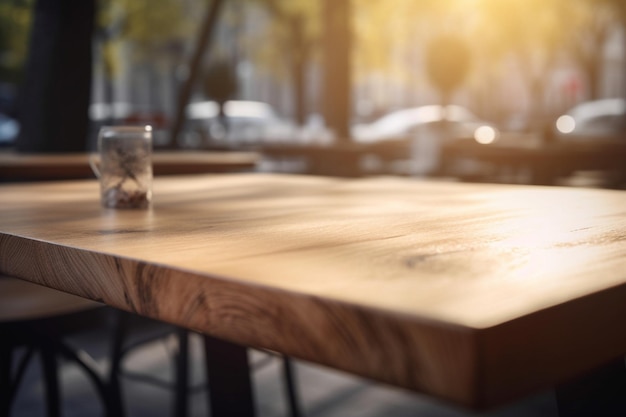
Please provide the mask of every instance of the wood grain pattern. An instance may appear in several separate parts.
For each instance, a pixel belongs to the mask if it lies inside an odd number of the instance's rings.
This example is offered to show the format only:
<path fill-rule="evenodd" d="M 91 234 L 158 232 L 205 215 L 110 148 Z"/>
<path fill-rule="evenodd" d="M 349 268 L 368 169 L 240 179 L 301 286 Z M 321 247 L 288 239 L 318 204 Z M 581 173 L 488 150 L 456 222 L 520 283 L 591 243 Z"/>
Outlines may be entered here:
<path fill-rule="evenodd" d="M 626 302 L 626 194 L 618 191 L 420 182 L 395 178 L 357 180 L 252 174 L 157 178 L 154 185 L 154 208 L 148 211 L 117 211 L 100 208 L 96 181 L 0 186 L 0 272 L 12 275 L 249 346 L 267 348 L 472 407 L 492 406 L 557 382 L 626 352 Z"/>

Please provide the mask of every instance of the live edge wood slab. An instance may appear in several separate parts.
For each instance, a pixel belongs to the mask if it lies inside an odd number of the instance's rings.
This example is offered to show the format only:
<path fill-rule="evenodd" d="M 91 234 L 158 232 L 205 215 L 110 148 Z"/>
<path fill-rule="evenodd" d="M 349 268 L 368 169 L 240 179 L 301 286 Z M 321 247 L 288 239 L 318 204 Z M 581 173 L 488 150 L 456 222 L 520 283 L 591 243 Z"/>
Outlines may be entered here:
<path fill-rule="evenodd" d="M 563 381 L 626 353 L 626 193 L 620 191 L 426 182 L 395 178 L 353 180 L 262 174 L 227 174 L 155 178 L 153 209 L 146 211 L 118 211 L 100 208 L 97 182 L 85 181 L 0 185 L 0 272 L 252 347 L 266 348 L 401 387 L 422 392 L 465 406 L 477 408 L 494 406 Z"/>

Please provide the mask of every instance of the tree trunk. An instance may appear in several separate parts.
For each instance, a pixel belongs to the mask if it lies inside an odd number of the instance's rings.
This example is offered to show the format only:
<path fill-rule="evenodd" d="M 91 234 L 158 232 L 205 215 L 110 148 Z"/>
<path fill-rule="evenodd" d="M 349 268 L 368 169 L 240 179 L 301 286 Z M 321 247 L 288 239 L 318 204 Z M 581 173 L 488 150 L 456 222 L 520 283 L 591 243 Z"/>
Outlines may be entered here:
<path fill-rule="evenodd" d="M 180 90 L 176 108 L 176 112 L 170 134 L 170 142 L 167 148 L 177 148 L 178 137 L 182 129 L 185 117 L 185 110 L 192 92 L 193 86 L 198 76 L 203 56 L 210 43 L 214 30 L 217 25 L 217 20 L 223 1 L 224 0 L 212 0 L 202 25 L 191 61 L 189 67 L 189 74 Z"/>
<path fill-rule="evenodd" d="M 339 143 L 346 143 L 351 141 L 350 132 L 350 124 L 352 104 L 351 97 L 351 62 L 352 30 L 350 22 L 351 18 L 351 0 L 323 0 L 323 20 L 325 26 L 323 32 L 324 83 L 323 110 L 327 127 L 334 131 Z"/>
<path fill-rule="evenodd" d="M 309 48 L 305 43 L 303 29 L 303 22 L 301 16 L 295 16 L 290 20 L 292 39 L 292 69 L 293 89 L 295 109 L 295 117 L 296 123 L 300 126 L 304 126 L 306 122 L 307 109 L 306 102 L 306 72 L 309 54 Z"/>

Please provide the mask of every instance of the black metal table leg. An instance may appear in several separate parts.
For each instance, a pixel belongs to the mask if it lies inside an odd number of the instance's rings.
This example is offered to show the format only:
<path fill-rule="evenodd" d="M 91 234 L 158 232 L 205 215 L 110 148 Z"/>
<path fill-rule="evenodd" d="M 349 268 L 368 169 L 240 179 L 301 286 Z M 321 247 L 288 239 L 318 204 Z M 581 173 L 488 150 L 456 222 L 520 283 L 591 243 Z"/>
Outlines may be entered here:
<path fill-rule="evenodd" d="M 563 384 L 556 389 L 556 395 L 560 417 L 581 417 L 586 416 L 621 417 L 626 416 L 626 369 L 624 358 L 620 358 L 584 376 L 570 382 Z"/>
<path fill-rule="evenodd" d="M 230 416 L 235 417 L 255 417 L 255 412 L 249 364 L 248 359 L 247 348 L 208 336 L 204 336 L 205 355 L 209 388 L 209 405 L 212 417 Z"/>

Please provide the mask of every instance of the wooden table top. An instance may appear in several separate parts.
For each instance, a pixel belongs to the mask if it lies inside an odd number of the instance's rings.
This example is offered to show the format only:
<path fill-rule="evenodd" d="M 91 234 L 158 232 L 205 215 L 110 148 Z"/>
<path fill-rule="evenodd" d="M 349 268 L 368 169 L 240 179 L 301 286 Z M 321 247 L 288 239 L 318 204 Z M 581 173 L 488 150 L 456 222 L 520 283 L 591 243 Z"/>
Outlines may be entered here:
<path fill-rule="evenodd" d="M 507 165 L 536 162 L 543 162 L 551 165 L 566 166 L 576 169 L 604 169 L 613 168 L 624 169 L 626 162 L 626 141 L 595 138 L 590 138 L 586 140 L 555 140 L 546 142 L 537 137 L 520 137 L 514 136 L 505 140 L 501 140 L 489 145 L 483 145 L 470 138 L 454 141 L 444 144 L 442 151 L 445 155 L 452 156 L 476 158 L 496 164 Z"/>
<path fill-rule="evenodd" d="M 626 353 L 626 192 L 604 190 L 432 182 L 386 177 L 358 180 L 266 174 L 225 174 L 188 177 L 160 177 L 154 181 L 154 207 L 148 211 L 118 211 L 100 208 L 97 181 L 0 185 L 0 273 L 22 278 L 248 346 L 269 349 L 475 408 L 497 405 L 554 384 Z"/>
<path fill-rule="evenodd" d="M 85 153 L 53 154 L 27 154 L 12 152 L 0 152 L 0 180 L 44 180 L 90 178 L 94 176 L 89 164 L 89 154 Z M 260 159 L 259 155 L 253 152 L 218 152 L 196 151 L 155 151 L 152 156 L 154 175 L 188 174 L 234 172 L 248 170 L 252 170 Z"/>

